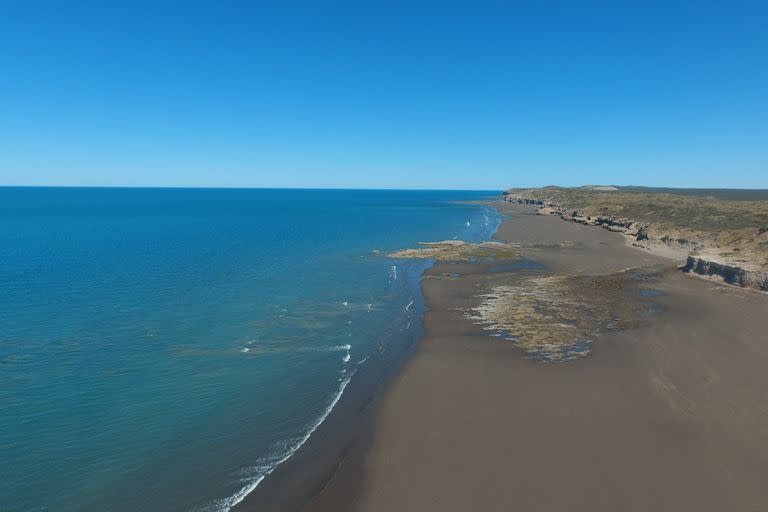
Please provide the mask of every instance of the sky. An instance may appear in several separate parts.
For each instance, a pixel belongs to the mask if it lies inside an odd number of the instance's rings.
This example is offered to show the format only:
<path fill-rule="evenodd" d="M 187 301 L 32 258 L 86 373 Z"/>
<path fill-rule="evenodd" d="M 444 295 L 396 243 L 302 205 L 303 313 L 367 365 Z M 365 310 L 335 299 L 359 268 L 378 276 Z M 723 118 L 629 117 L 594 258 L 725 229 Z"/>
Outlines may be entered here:
<path fill-rule="evenodd" d="M 699 187 L 768 188 L 768 2 L 481 2 L 387 2 L 197 2 L 171 3 L 63 2 L 0 2 L 0 185 L 501 189 L 520 186 L 603 184 Z"/>

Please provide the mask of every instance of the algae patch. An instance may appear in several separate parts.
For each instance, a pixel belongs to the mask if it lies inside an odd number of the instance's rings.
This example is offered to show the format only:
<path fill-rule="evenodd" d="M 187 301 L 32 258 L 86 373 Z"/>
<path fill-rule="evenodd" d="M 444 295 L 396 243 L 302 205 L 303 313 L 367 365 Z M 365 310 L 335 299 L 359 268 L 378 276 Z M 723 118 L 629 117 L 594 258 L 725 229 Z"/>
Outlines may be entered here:
<path fill-rule="evenodd" d="M 646 321 L 649 314 L 648 300 L 637 292 L 640 285 L 654 279 L 653 273 L 636 269 L 606 275 L 584 276 L 519 274 L 491 287 L 490 292 L 480 295 L 480 304 L 469 311 L 467 316 L 485 329 L 513 342 L 531 357 L 542 362 L 563 362 L 586 356 L 590 352 L 594 337 L 601 333 L 638 327 Z"/>

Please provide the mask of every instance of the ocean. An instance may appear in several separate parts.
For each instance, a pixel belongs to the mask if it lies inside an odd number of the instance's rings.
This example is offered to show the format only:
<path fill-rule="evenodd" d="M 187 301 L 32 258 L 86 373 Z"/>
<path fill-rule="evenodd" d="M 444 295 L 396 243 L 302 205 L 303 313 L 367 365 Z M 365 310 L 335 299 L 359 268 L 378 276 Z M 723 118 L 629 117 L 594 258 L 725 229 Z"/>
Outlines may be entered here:
<path fill-rule="evenodd" d="M 498 192 L 221 189 L 0 188 L 0 497 L 0 511 L 227 511 L 258 485 L 266 475 L 300 449 L 343 396 L 367 370 L 396 361 L 418 342 L 423 305 L 418 282 L 429 262 L 390 260 L 383 253 L 422 242 L 457 238 L 476 242 L 491 237 L 501 220 L 494 208 L 460 201 L 483 199 Z"/>

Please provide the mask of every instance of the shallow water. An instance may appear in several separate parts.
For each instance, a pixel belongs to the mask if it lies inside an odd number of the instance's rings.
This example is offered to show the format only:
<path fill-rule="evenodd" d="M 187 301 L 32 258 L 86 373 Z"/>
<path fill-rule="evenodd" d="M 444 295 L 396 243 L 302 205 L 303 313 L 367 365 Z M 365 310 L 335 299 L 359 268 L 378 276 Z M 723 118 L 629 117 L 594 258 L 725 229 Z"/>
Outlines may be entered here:
<path fill-rule="evenodd" d="M 393 261 L 372 252 L 413 246 L 419 241 L 458 238 L 476 242 L 490 237 L 501 219 L 489 207 L 454 203 L 486 197 L 490 192 L 1 188 L 0 193 L 0 413 L 0 510 L 41 510 L 224 510 L 301 445 L 347 387 L 355 385 L 354 374 L 390 344 L 411 345 L 418 334 L 418 308 L 411 305 L 424 262 Z"/>

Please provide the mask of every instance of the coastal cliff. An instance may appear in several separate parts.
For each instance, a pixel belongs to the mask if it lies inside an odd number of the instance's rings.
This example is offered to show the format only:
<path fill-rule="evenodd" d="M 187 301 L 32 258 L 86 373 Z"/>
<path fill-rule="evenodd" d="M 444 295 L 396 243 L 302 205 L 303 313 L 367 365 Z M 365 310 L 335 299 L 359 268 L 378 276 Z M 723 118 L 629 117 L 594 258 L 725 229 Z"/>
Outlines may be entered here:
<path fill-rule="evenodd" d="M 625 235 L 629 244 L 679 259 L 681 271 L 719 280 L 728 284 L 768 292 L 768 201 L 737 201 L 705 196 L 689 196 L 666 193 L 656 194 L 629 192 L 617 187 L 590 187 L 575 188 L 548 187 L 537 189 L 514 189 L 504 192 L 503 197 L 506 202 L 537 207 L 539 215 L 556 215 L 565 220 L 599 227 Z"/>
<path fill-rule="evenodd" d="M 727 283 L 735 285 L 764 291 L 768 291 L 768 272 L 764 271 L 750 270 L 739 267 L 707 260 L 700 257 L 692 256 L 688 256 L 685 264 L 679 268 L 684 272 L 689 273 L 694 273 L 703 276 L 715 276 Z"/>

